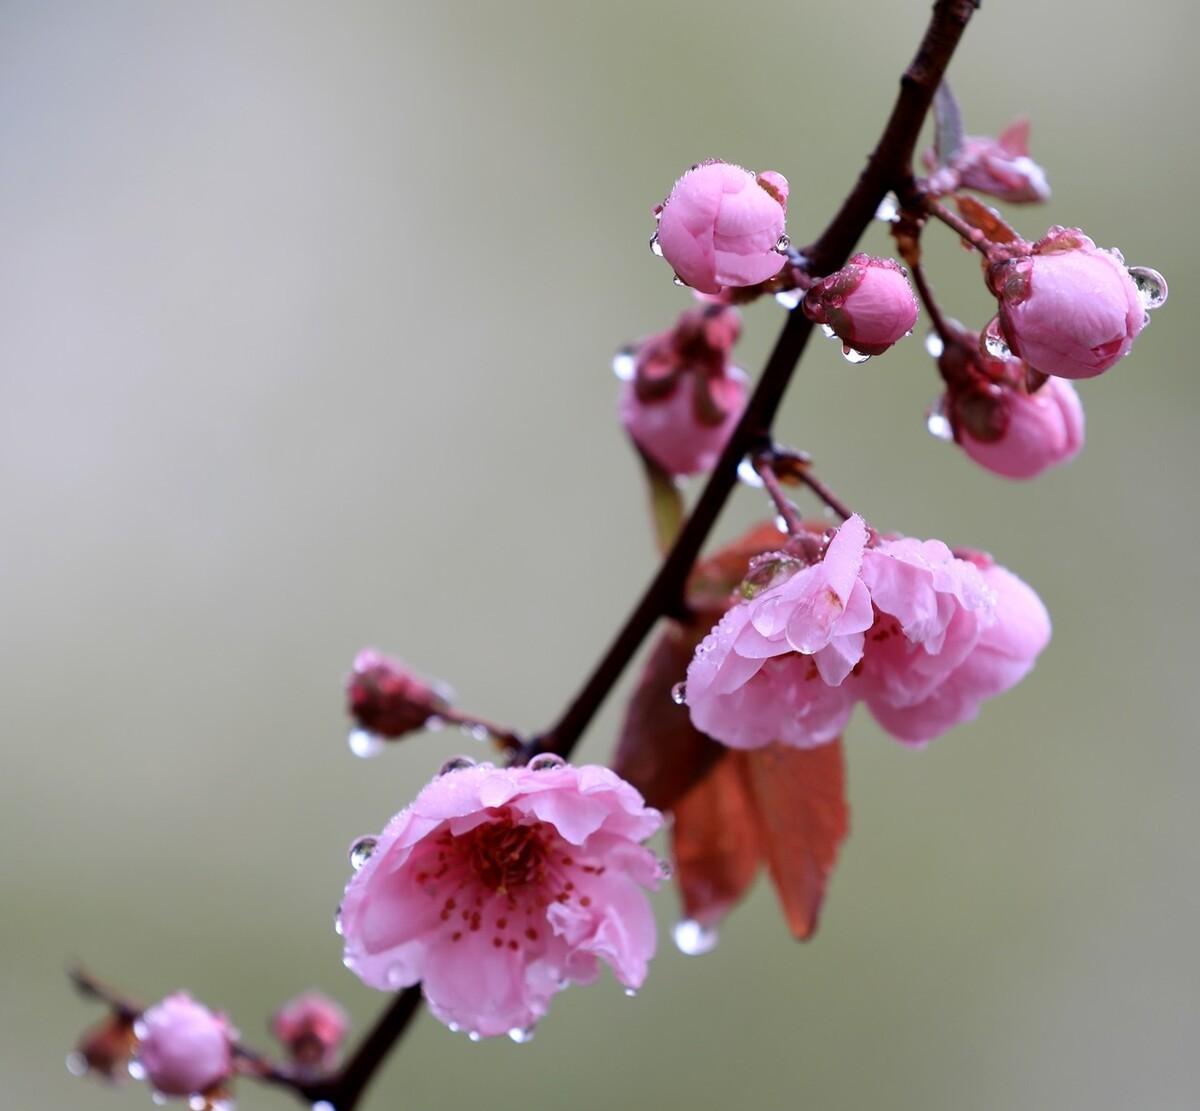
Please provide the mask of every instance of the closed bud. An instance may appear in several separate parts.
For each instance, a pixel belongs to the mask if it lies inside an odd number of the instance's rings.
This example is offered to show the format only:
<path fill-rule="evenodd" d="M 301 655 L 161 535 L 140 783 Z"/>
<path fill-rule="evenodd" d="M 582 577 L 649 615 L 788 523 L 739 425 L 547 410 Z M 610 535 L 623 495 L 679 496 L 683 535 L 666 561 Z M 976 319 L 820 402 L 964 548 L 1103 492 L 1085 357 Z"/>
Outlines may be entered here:
<path fill-rule="evenodd" d="M 861 253 L 853 256 L 845 267 L 822 279 L 810 289 L 803 302 L 803 310 L 809 318 L 832 329 L 846 347 L 866 355 L 879 355 L 912 331 L 919 312 L 917 300 L 902 268 L 894 260 L 878 258 Z"/>
<path fill-rule="evenodd" d="M 408 669 L 404 664 L 373 649 L 364 649 L 356 657 L 346 687 L 349 713 L 361 728 L 379 737 L 396 738 L 422 728 L 430 718 L 446 710 L 449 705 L 443 693 Z"/>
<path fill-rule="evenodd" d="M 341 1046 L 348 1029 L 348 1018 L 346 1012 L 337 1002 L 318 992 L 306 992 L 284 1004 L 273 1016 L 271 1024 L 272 1033 L 286 1049 L 293 1064 L 303 1071 L 316 1073 L 330 1070 L 336 1066 Z"/>
<path fill-rule="evenodd" d="M 137 1052 L 138 1061 L 152 1087 L 165 1095 L 186 1097 L 211 1091 L 229 1079 L 233 1070 L 233 1049 L 235 1034 L 225 1017 L 214 1013 L 183 992 L 176 992 L 143 1013 L 135 1028 L 139 1040 Z"/>
<path fill-rule="evenodd" d="M 68 1057 L 68 1067 L 75 1075 L 87 1075 L 114 1083 L 127 1075 L 127 1064 L 133 1053 L 136 1043 L 133 1017 L 114 1011 L 105 1019 L 85 1032 L 74 1052 Z"/>
<path fill-rule="evenodd" d="M 1029 122 L 1025 119 L 1017 119 L 998 136 L 966 136 L 960 148 L 946 166 L 938 168 L 929 180 L 932 191 L 939 193 L 950 192 L 959 187 L 965 187 L 1010 203 L 1033 203 L 1046 201 L 1050 195 L 1050 189 L 1044 169 L 1029 157 Z M 928 151 L 924 156 L 926 164 L 932 171 L 937 165 L 936 152 Z"/>

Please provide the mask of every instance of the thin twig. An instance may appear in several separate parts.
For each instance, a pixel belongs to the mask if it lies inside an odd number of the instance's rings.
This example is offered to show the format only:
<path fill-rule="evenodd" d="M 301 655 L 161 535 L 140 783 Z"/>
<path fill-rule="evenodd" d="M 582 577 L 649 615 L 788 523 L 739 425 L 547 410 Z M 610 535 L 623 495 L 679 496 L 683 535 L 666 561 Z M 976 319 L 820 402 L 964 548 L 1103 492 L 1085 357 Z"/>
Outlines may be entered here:
<path fill-rule="evenodd" d="M 991 244 L 986 235 L 979 229 L 974 227 L 933 198 L 926 197 L 924 201 L 924 209 L 932 216 L 958 233 L 961 238 L 982 253 L 986 254 Z"/>
<path fill-rule="evenodd" d="M 774 455 L 769 450 L 756 454 L 753 460 L 754 469 L 760 478 L 778 513 L 785 523 L 789 536 L 796 538 L 803 536 L 805 532 L 799 513 L 784 491 L 774 468 Z"/>

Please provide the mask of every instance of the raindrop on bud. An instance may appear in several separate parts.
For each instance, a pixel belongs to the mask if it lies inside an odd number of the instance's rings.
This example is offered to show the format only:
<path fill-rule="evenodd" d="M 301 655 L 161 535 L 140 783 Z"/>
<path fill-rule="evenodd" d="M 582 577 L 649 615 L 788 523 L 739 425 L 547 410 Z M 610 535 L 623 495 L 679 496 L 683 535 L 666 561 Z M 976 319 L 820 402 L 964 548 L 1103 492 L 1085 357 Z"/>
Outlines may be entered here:
<path fill-rule="evenodd" d="M 844 344 L 842 348 L 842 355 L 847 362 L 857 365 L 864 363 L 870 359 L 871 355 L 857 350 L 849 346 Z"/>
<path fill-rule="evenodd" d="M 673 285 L 680 287 L 686 287 L 687 284 L 680 275 L 676 274 L 673 277 Z"/>
<path fill-rule="evenodd" d="M 649 241 L 649 249 L 656 257 L 663 257 L 663 251 L 659 241 L 657 230 L 651 237 Z"/>
<path fill-rule="evenodd" d="M 945 345 L 940 335 L 935 331 L 930 331 L 927 335 L 924 341 L 924 346 L 927 353 L 935 359 L 940 357 L 944 352 Z"/>
<path fill-rule="evenodd" d="M 745 485 L 754 488 L 762 488 L 763 483 L 755 468 L 751 459 L 747 456 L 742 459 L 738 466 L 737 471 L 738 478 Z"/>
<path fill-rule="evenodd" d="M 129 1062 L 127 1066 L 127 1070 L 131 1078 L 138 1081 L 146 1079 L 146 1072 L 144 1066 L 135 1059 Z"/>
<path fill-rule="evenodd" d="M 467 1035 L 469 1040 L 474 1043 L 478 1043 L 483 1038 L 480 1032 L 476 1030 L 470 1030 Z"/>
<path fill-rule="evenodd" d="M 894 193 L 889 193 L 884 196 L 875 213 L 875 218 L 884 222 L 897 222 L 899 215 L 899 203 Z"/>
<path fill-rule="evenodd" d="M 537 772 L 553 770 L 563 767 L 567 762 L 560 756 L 552 753 L 543 753 L 532 758 L 529 762 L 528 767 L 533 771 Z"/>
<path fill-rule="evenodd" d="M 1006 341 L 995 331 L 986 331 L 984 337 L 984 344 L 986 352 L 994 358 L 1006 359 L 1011 357 L 1012 353 Z"/>
<path fill-rule="evenodd" d="M 686 687 L 683 681 L 675 683 L 670 692 L 672 701 L 677 705 L 683 705 L 686 700 Z"/>
<path fill-rule="evenodd" d="M 832 326 L 828 324 L 820 324 L 820 330 L 825 338 L 832 339 L 836 337 L 836 333 Z"/>
<path fill-rule="evenodd" d="M 778 304 L 789 311 L 798 307 L 802 299 L 802 293 L 798 290 L 783 290 L 775 293 L 775 299 Z"/>
<path fill-rule="evenodd" d="M 87 1058 L 81 1052 L 72 1052 L 66 1056 L 66 1068 L 71 1075 L 77 1077 L 84 1077 L 89 1072 Z"/>
<path fill-rule="evenodd" d="M 351 752 L 357 757 L 365 759 L 374 757 L 380 754 L 387 743 L 382 737 L 363 729 L 353 729 L 348 736 L 348 744 Z"/>
<path fill-rule="evenodd" d="M 368 836 L 357 839 L 352 845 L 349 851 L 349 861 L 352 867 L 356 871 L 360 870 L 370 858 L 376 848 L 377 838 Z"/>
<path fill-rule="evenodd" d="M 941 395 L 932 404 L 927 415 L 926 422 L 927 431 L 936 438 L 943 441 L 953 441 L 953 428 L 946 412 L 946 402 L 945 395 Z"/>
<path fill-rule="evenodd" d="M 468 756 L 463 755 L 459 755 L 450 758 L 441 765 L 437 774 L 441 776 L 458 771 L 476 767 L 478 762 Z"/>
<path fill-rule="evenodd" d="M 624 995 L 629 998 L 635 998 L 638 993 L 636 989 L 630 988 L 624 988 Z"/>
<path fill-rule="evenodd" d="M 716 947 L 719 937 L 716 930 L 704 926 L 695 920 L 685 919 L 676 924 L 673 930 L 673 938 L 677 947 L 683 954 L 693 956 L 709 953 Z"/>
<path fill-rule="evenodd" d="M 636 375 L 636 361 L 634 349 L 630 348 L 623 348 L 615 354 L 612 363 L 613 374 L 621 381 L 631 381 Z"/>
<path fill-rule="evenodd" d="M 533 1040 L 535 1031 L 533 1027 L 524 1028 L 520 1027 L 513 1027 L 508 1032 L 508 1036 L 515 1044 L 525 1044 Z"/>
<path fill-rule="evenodd" d="M 1168 290 L 1166 282 L 1162 275 L 1153 269 L 1142 267 L 1130 267 L 1128 271 L 1137 291 L 1142 307 L 1147 310 L 1155 310 L 1167 301 Z"/>

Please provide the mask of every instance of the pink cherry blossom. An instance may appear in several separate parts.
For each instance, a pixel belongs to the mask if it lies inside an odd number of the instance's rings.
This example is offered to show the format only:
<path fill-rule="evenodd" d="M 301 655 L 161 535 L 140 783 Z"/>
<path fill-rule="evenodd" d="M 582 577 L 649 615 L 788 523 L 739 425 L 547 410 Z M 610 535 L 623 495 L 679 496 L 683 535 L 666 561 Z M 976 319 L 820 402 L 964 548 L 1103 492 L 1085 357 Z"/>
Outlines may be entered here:
<path fill-rule="evenodd" d="M 1009 203 L 1028 203 L 1043 202 L 1049 199 L 1050 189 L 1044 169 L 1029 157 L 1029 120 L 1021 118 L 1013 122 L 998 137 L 984 136 L 966 136 L 949 165 L 936 170 L 930 179 L 930 189 L 937 193 L 951 192 L 961 186 L 996 197 Z M 937 157 L 934 151 L 927 151 L 924 158 L 926 164 L 932 171 L 937 165 Z"/>
<path fill-rule="evenodd" d="M 215 1014 L 183 992 L 176 992 L 144 1012 L 135 1028 L 139 1039 L 137 1057 L 149 1083 L 165 1095 L 184 1096 L 205 1092 L 219 1085 L 232 1074 L 232 1046 L 236 1035 L 222 1015 Z"/>
<path fill-rule="evenodd" d="M 982 554 L 964 553 L 981 568 L 982 577 L 995 596 L 994 620 L 983 628 L 974 647 L 951 673 L 923 699 L 901 704 L 876 691 L 867 695 L 868 706 L 882 727 L 897 738 L 911 744 L 922 744 L 958 724 L 975 719 L 983 700 L 1005 692 L 1026 676 L 1052 634 L 1049 615 L 1035 592 L 1020 579 Z"/>
<path fill-rule="evenodd" d="M 793 560 L 794 570 L 784 581 L 731 608 L 699 646 L 686 674 L 685 697 L 695 727 L 731 747 L 754 748 L 779 740 L 802 748 L 830 741 L 841 732 L 853 706 L 852 684 L 845 682 L 864 653 L 864 633 L 874 622 L 870 596 L 860 577 L 867 532 L 861 517 L 853 516 L 835 533 L 821 561 L 807 566 Z"/>
<path fill-rule="evenodd" d="M 1078 229 L 1054 228 L 1032 248 L 1032 254 L 994 262 L 989 270 L 989 283 L 999 299 L 1000 325 L 1012 351 L 1041 373 L 1068 378 L 1087 378 L 1103 373 L 1127 354 L 1146 321 L 1146 310 L 1134 281 L 1118 253 L 1100 248 Z"/>
<path fill-rule="evenodd" d="M 628 989 L 640 988 L 656 943 L 654 919 L 644 889 L 658 886 L 657 858 L 640 844 L 662 825 L 660 812 L 646 807 L 639 793 L 609 769 L 595 766 L 573 767 L 552 756 L 540 756 L 525 767 L 497 768 L 487 764 L 448 771 L 433 780 L 385 827 L 368 858 L 348 884 L 340 914 L 346 965 L 370 986 L 389 991 L 420 982 L 431 1011 L 443 1022 L 482 1037 L 509 1033 L 516 1039 L 545 1014 L 551 997 L 569 983 L 595 980 L 601 958 Z"/>
<path fill-rule="evenodd" d="M 1013 389 L 1001 389 L 997 404 L 1002 412 L 1001 431 L 993 438 L 976 438 L 964 421 L 959 423 L 957 441 L 969 457 L 992 472 L 1013 479 L 1029 479 L 1049 468 L 1068 462 L 1077 455 L 1084 442 L 1085 418 L 1082 404 L 1073 385 L 1065 379 L 1051 377 L 1033 394 Z"/>
<path fill-rule="evenodd" d="M 867 355 L 880 355 L 912 330 L 919 312 L 917 300 L 901 266 L 893 260 L 877 258 L 861 253 L 853 256 L 845 267 L 824 278 L 810 289 L 802 303 L 805 314 L 817 323 L 828 325 L 847 347 Z"/>
<path fill-rule="evenodd" d="M 785 256 L 777 249 L 784 232 L 788 189 L 786 179 L 772 171 L 757 176 L 735 164 L 713 161 L 699 164 L 677 181 L 660 212 L 656 237 L 658 248 L 682 281 L 701 293 L 718 294 L 725 287 L 753 286 L 774 276 L 785 264 Z"/>
<path fill-rule="evenodd" d="M 333 1066 L 348 1029 L 349 1021 L 346 1012 L 337 1002 L 318 992 L 310 991 L 293 998 L 277 1010 L 271 1021 L 272 1034 L 287 1048 L 292 1060 L 307 1068 L 321 1069 Z"/>

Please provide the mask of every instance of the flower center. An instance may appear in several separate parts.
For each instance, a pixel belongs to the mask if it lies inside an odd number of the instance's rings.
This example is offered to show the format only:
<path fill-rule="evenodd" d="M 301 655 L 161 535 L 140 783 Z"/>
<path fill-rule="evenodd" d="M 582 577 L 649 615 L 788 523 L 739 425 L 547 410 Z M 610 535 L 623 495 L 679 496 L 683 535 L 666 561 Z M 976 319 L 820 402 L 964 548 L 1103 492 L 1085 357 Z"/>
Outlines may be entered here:
<path fill-rule="evenodd" d="M 548 831 L 544 823 L 518 824 L 509 812 L 504 812 L 497 820 L 483 824 L 454 839 L 460 858 L 482 886 L 498 894 L 504 894 L 531 885 L 542 885 L 547 878 L 547 867 L 549 854 Z"/>

